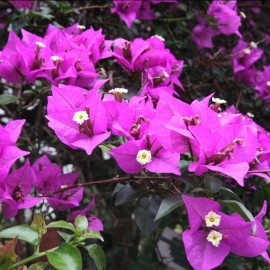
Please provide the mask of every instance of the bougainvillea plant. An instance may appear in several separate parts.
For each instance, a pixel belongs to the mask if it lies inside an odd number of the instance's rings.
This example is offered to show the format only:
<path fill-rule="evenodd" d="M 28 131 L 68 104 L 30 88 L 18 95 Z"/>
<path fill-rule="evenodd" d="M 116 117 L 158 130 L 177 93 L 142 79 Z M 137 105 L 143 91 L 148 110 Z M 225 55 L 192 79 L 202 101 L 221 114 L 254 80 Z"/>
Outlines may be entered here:
<path fill-rule="evenodd" d="M 10 1 L 1 4 L 0 99 L 0 269 L 79 269 L 192 269 L 199 270 L 222 269 L 268 269 L 270 262 L 269 256 L 270 150 L 270 106 L 270 55 L 268 50 L 270 39 L 267 11 L 270 7 L 265 1 L 224 0 L 202 1 L 180 0 L 98 1 Z"/>

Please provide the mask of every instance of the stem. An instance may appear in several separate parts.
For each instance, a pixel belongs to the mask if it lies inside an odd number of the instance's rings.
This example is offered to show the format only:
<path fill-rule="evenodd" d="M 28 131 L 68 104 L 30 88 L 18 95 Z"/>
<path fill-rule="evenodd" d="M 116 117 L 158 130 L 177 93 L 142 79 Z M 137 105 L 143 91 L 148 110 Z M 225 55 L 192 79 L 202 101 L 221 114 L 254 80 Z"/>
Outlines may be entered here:
<path fill-rule="evenodd" d="M 270 170 L 251 170 L 249 171 L 247 172 L 249 173 L 270 173 Z"/>
<path fill-rule="evenodd" d="M 55 247 L 53 248 L 48 250 L 37 254 L 35 254 L 23 260 L 12 265 L 10 269 L 9 267 L 9 270 L 14 269 L 15 269 L 20 266 L 32 261 L 39 258 L 47 255 L 47 253 L 51 252 L 57 249 L 59 247 Z"/>
<path fill-rule="evenodd" d="M 149 181 L 154 180 L 159 181 L 174 180 L 178 178 L 176 177 L 169 177 L 171 176 L 163 177 L 152 177 L 148 176 L 138 177 L 126 176 L 128 177 L 115 178 L 103 180 L 96 181 L 84 183 L 79 183 L 71 186 L 65 187 L 63 188 L 47 194 L 44 196 L 48 196 L 48 197 L 61 192 L 72 189 L 82 187 L 87 187 L 98 184 L 114 183 L 130 181 L 140 181 L 145 180 Z"/>

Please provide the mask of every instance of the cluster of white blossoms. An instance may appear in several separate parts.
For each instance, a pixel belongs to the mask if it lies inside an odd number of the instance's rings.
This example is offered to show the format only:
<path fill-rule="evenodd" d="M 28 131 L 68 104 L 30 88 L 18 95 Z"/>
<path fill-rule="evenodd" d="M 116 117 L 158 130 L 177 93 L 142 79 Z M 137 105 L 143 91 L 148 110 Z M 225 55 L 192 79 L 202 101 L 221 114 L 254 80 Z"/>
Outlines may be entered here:
<path fill-rule="evenodd" d="M 213 211 L 210 211 L 205 217 L 205 222 L 207 227 L 219 226 L 219 225 L 221 221 L 221 216 L 217 214 Z M 211 230 L 207 237 L 207 240 L 212 243 L 213 246 L 218 247 L 223 237 L 222 233 L 219 232 L 215 230 Z"/>

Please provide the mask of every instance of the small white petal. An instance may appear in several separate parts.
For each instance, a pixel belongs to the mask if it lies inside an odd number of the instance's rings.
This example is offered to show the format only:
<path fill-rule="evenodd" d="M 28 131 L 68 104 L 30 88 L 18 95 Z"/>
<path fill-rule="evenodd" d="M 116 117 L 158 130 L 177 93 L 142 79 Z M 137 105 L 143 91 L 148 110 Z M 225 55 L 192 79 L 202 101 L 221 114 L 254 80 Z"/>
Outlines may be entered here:
<path fill-rule="evenodd" d="M 83 122 L 89 119 L 89 117 L 86 111 L 77 111 L 79 112 L 75 112 L 75 113 L 72 120 L 81 125 L 83 124 Z"/>
<path fill-rule="evenodd" d="M 77 25 L 77 28 L 81 30 L 84 30 L 86 27 L 83 25 Z"/>
<path fill-rule="evenodd" d="M 212 100 L 214 103 L 225 104 L 227 103 L 227 101 L 222 99 L 212 97 Z"/>
<path fill-rule="evenodd" d="M 142 165 L 144 165 L 151 162 L 152 160 L 152 156 L 150 151 L 148 150 L 140 150 L 137 155 L 136 158 L 137 162 L 141 164 Z"/>
<path fill-rule="evenodd" d="M 64 59 L 58 56 L 54 55 L 49 58 L 54 61 L 59 61 L 59 60 L 63 61 Z"/>
<path fill-rule="evenodd" d="M 39 47 L 45 48 L 47 46 L 43 43 L 38 41 L 35 41 L 35 44 Z"/>
<path fill-rule="evenodd" d="M 213 211 L 210 211 L 205 217 L 206 226 L 208 227 L 217 226 L 219 225 L 221 220 L 221 216 L 217 214 Z"/>
<path fill-rule="evenodd" d="M 245 48 L 244 51 L 245 54 L 249 55 L 251 52 L 250 48 Z"/>
<path fill-rule="evenodd" d="M 128 93 L 128 90 L 124 88 L 116 88 L 109 90 L 108 94 L 109 93 Z"/>
<path fill-rule="evenodd" d="M 251 40 L 250 45 L 252 48 L 257 48 L 257 42 L 256 44 L 253 40 L 252 42 Z"/>
<path fill-rule="evenodd" d="M 162 36 L 158 35 L 154 35 L 154 37 L 158 37 L 157 38 L 164 42 L 165 40 Z"/>
<path fill-rule="evenodd" d="M 213 230 L 208 234 L 207 239 L 208 241 L 212 243 L 213 246 L 218 247 L 222 238 L 223 235 L 220 233 L 214 230 Z"/>

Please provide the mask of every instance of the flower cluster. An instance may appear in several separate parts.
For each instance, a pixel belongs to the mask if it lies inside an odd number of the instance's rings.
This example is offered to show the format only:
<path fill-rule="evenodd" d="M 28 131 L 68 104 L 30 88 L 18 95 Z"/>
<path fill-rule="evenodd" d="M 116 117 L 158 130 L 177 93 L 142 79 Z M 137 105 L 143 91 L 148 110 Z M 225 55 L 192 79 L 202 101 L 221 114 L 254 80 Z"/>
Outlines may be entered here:
<path fill-rule="evenodd" d="M 242 13 L 242 17 L 237 14 L 237 1 L 232 0 L 230 1 L 223 1 L 213 0 L 208 9 L 206 17 L 198 13 L 199 20 L 199 24 L 195 26 L 192 32 L 192 40 L 201 48 L 214 48 L 213 37 L 221 34 L 228 35 L 236 34 L 239 38 L 237 45 L 233 48 L 231 53 L 232 57 L 231 60 L 236 81 L 242 82 L 247 85 L 253 87 L 257 92 L 258 96 L 262 98 L 269 103 L 270 99 L 270 65 L 264 65 L 262 71 L 257 69 L 254 65 L 257 61 L 261 59 L 263 55 L 263 50 L 258 47 L 259 42 L 252 41 L 248 42 L 242 39 L 242 34 L 238 31 L 241 24 L 241 17 L 245 20 L 246 15 Z M 250 21 L 250 25 L 256 24 L 254 22 Z M 265 36 L 265 40 L 267 40 L 267 36 Z"/>
<path fill-rule="evenodd" d="M 178 77 L 181 75 L 184 61 L 176 59 L 169 49 L 165 49 L 164 39 L 159 36 L 153 36 L 145 40 L 141 38 L 136 38 L 131 42 L 121 38 L 114 41 L 113 46 L 113 55 L 117 63 L 128 73 L 137 73 L 141 74 L 142 82 L 142 88 L 140 94 L 141 96 L 149 95 L 157 99 L 159 98 L 159 93 L 165 91 L 173 95 L 174 91 L 173 85 L 176 85 L 183 89 L 183 87 Z"/>
<path fill-rule="evenodd" d="M 237 12 L 236 1 L 225 1 L 213 0 L 208 9 L 206 17 L 198 14 L 199 20 L 199 24 L 194 27 L 192 34 L 192 39 L 199 47 L 206 48 L 212 48 L 214 47 L 212 39 L 214 37 L 221 34 L 226 35 L 230 35 L 237 34 L 240 38 L 241 36 L 239 29 L 241 23 L 241 19 Z"/>
<path fill-rule="evenodd" d="M 183 194 L 182 198 L 187 209 L 189 222 L 191 228 L 183 232 L 183 240 L 186 252 L 187 258 L 195 270 L 210 270 L 220 265 L 230 252 L 239 256 L 250 257 L 255 257 L 260 255 L 264 255 L 269 245 L 269 241 L 262 224 L 262 218 L 266 213 L 267 205 L 265 201 L 259 214 L 256 216 L 254 221 L 247 222 L 242 217 L 235 213 L 230 216 L 222 212 L 220 204 L 207 198 L 194 198 Z"/>
<path fill-rule="evenodd" d="M 106 94 L 103 100 L 97 91 L 101 84 L 89 91 L 78 87 L 62 86 L 52 88 L 53 96 L 48 98 L 48 114 L 49 126 L 54 129 L 60 140 L 74 149 L 84 149 L 87 154 L 91 154 L 94 148 L 106 140 L 111 135 L 121 136 L 127 142 L 111 150 L 111 154 L 116 160 L 119 166 L 127 173 L 138 173 L 144 168 L 151 172 L 180 174 L 178 163 L 181 154 L 190 154 L 193 160 L 188 167 L 189 171 L 201 175 L 209 170 L 218 172 L 224 175 L 229 176 L 236 180 L 239 185 L 244 186 L 244 178 L 249 177 L 248 171 L 252 169 L 270 169 L 270 162 L 268 150 L 270 146 L 270 138 L 268 133 L 254 122 L 250 117 L 235 113 L 226 112 L 221 113 L 220 105 L 226 101 L 213 98 L 213 103 L 209 106 L 211 95 L 201 101 L 195 101 L 189 105 L 166 93 L 161 93 L 158 103 L 153 99 L 142 97 L 132 97 L 129 102 L 122 98 L 125 91 L 119 89 L 115 89 Z"/>
<path fill-rule="evenodd" d="M 91 28 L 83 32 L 85 27 L 78 24 L 75 24 L 68 28 L 61 30 L 50 24 L 43 38 L 24 30 L 22 30 L 22 40 L 14 32 L 10 32 L 8 41 L 5 47 L 0 54 L 1 61 L 0 68 L 0 74 L 7 82 L 17 83 L 25 79 L 29 82 L 33 83 L 38 78 L 44 78 L 50 83 L 56 85 L 60 82 L 73 85 L 88 87 L 95 81 L 98 76 L 95 69 L 95 65 L 99 60 L 110 56 L 109 47 L 112 42 L 106 41 L 100 30 L 96 31 Z"/>
<path fill-rule="evenodd" d="M 151 4 L 155 5 L 161 3 L 177 3 L 178 0 L 135 0 L 137 1 L 129 0 L 113 0 L 114 6 L 111 10 L 112 13 L 115 13 L 119 15 L 121 19 L 125 22 L 128 27 L 130 28 L 132 24 L 135 19 L 142 19 L 151 20 L 155 18 L 155 16 L 154 12 L 151 8 Z"/>
<path fill-rule="evenodd" d="M 0 147 L 0 162 L 1 166 L 0 173 L 0 202 L 4 214 L 7 219 L 16 216 L 20 209 L 26 209 L 34 207 L 41 201 L 46 200 L 52 208 L 61 211 L 76 207 L 78 207 L 83 197 L 83 188 L 71 188 L 61 192 L 55 193 L 54 192 L 73 185 L 80 174 L 74 173 L 63 174 L 60 167 L 53 165 L 47 156 L 43 156 L 36 160 L 31 167 L 29 160 L 27 159 L 22 167 L 9 173 L 11 167 L 17 159 L 30 153 L 21 150 L 15 145 L 25 120 L 15 120 L 10 122 L 4 127 L 0 126 L 1 130 Z M 98 230 L 102 230 L 103 228 L 101 221 L 93 215 L 89 215 L 89 225 L 91 229 Z M 94 199 L 91 204 L 85 209 L 77 213 L 87 215 L 88 211 L 94 206 Z M 71 217 L 76 217 L 76 210 Z M 34 193 L 34 189 L 36 196 L 30 195 Z"/>

